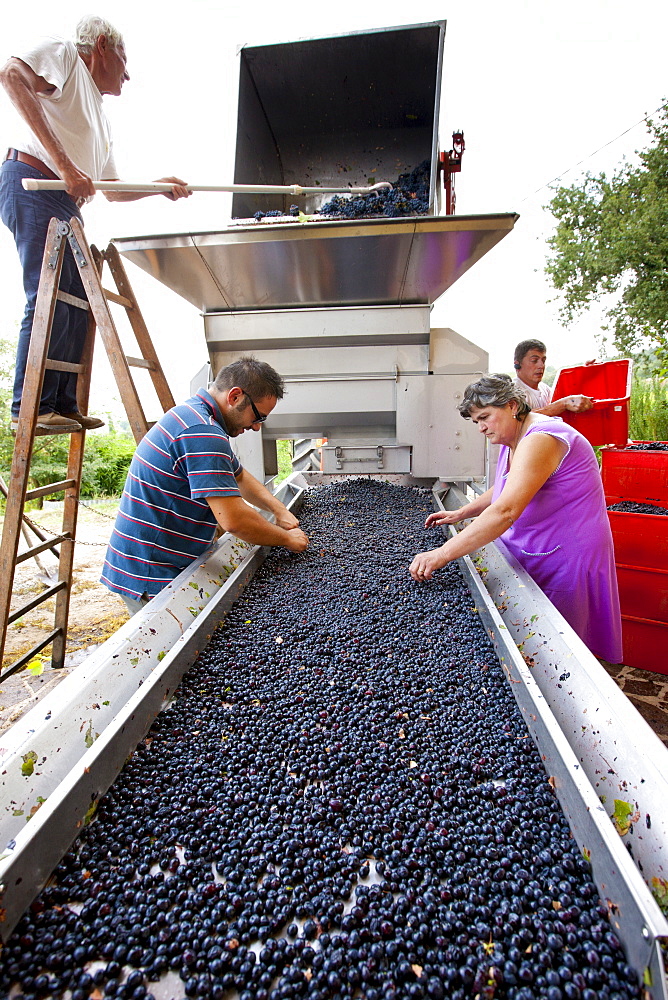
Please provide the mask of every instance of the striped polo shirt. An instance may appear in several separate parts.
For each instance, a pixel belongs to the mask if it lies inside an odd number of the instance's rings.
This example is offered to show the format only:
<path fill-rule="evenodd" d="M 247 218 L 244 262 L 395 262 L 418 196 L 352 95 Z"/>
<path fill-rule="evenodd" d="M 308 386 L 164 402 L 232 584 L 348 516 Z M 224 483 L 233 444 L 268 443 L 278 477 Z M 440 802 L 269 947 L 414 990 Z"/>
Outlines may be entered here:
<path fill-rule="evenodd" d="M 112 591 L 138 599 L 145 593 L 154 597 L 213 542 L 217 523 L 206 497 L 240 497 L 236 477 L 243 469 L 232 450 L 220 409 L 209 393 L 201 388 L 194 397 L 166 412 L 138 444 L 130 466 L 115 525 L 108 547 L 101 579 Z"/>

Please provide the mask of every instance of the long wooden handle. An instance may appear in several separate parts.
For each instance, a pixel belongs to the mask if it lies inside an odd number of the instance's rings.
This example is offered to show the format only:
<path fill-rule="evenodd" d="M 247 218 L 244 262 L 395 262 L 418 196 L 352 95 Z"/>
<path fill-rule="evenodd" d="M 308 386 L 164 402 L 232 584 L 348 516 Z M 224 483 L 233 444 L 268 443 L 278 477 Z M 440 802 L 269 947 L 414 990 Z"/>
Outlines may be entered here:
<path fill-rule="evenodd" d="M 300 185 L 246 185 L 242 184 L 220 185 L 186 185 L 191 192 L 220 192 L 274 194 L 290 194 L 294 195 L 348 193 L 353 194 L 365 194 L 386 189 L 392 190 L 392 185 L 388 182 L 380 182 L 370 187 L 350 187 L 343 185 L 339 187 L 326 187 L 322 186 L 304 187 Z M 95 191 L 117 191 L 137 193 L 159 193 L 171 191 L 175 184 L 161 182 L 141 183 L 102 180 L 93 184 Z M 66 190 L 66 183 L 61 180 L 34 179 L 25 177 L 22 181 L 23 188 L 28 191 L 51 190 Z"/>

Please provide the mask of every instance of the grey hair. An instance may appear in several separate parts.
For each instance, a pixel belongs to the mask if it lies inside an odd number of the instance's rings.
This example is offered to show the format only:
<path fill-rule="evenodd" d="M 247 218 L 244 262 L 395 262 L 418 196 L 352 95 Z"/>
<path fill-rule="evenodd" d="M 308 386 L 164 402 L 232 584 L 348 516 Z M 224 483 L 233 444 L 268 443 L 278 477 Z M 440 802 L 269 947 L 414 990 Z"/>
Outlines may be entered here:
<path fill-rule="evenodd" d="M 112 48 L 116 48 L 123 43 L 123 38 L 120 32 L 106 20 L 97 16 L 90 15 L 81 19 L 76 26 L 75 37 L 75 44 L 79 52 L 87 55 L 91 54 L 99 37 L 104 35 Z"/>
<path fill-rule="evenodd" d="M 224 392 L 234 387 L 238 387 L 245 391 L 254 401 L 268 396 L 282 399 L 284 392 L 284 382 L 281 376 L 267 363 L 256 359 L 252 356 L 243 356 L 218 371 L 214 384 L 216 389 Z"/>
<path fill-rule="evenodd" d="M 524 393 L 515 384 L 512 378 L 505 374 L 493 374 L 484 376 L 477 381 L 468 385 L 461 403 L 458 407 L 460 414 L 466 419 L 471 419 L 471 408 L 480 409 L 491 406 L 500 408 L 512 402 L 517 403 L 517 419 L 521 419 L 531 411 L 531 407 Z"/>

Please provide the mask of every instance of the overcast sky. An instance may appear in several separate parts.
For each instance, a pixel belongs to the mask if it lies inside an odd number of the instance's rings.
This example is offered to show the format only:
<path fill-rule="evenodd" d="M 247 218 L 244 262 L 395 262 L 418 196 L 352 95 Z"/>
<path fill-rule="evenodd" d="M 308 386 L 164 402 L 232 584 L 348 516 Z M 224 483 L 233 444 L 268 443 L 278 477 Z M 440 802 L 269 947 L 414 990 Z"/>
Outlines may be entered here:
<path fill-rule="evenodd" d="M 289 5 L 195 0 L 173 9 L 123 0 L 87 7 L 71 1 L 34 0 L 26 6 L 4 11 L 0 61 L 46 33 L 71 37 L 78 18 L 95 12 L 111 20 L 125 36 L 130 77 L 120 98 L 104 98 L 114 134 L 117 165 L 122 178 L 140 181 L 174 173 L 193 183 L 230 183 L 233 175 L 239 46 L 305 38 L 443 19 L 447 20 L 440 129 L 441 149 L 450 149 L 452 130 L 463 128 L 467 147 L 457 184 L 457 212 L 465 214 L 517 211 L 521 217 L 512 233 L 438 301 L 434 309 L 433 326 L 451 326 L 489 351 L 491 368 L 509 370 L 516 341 L 534 335 L 548 342 L 548 361 L 558 367 L 595 356 L 599 317 L 591 314 L 570 330 L 560 324 L 543 271 L 552 218 L 542 209 L 551 196 L 547 184 L 560 175 L 565 183 L 575 182 L 584 172 L 610 171 L 648 142 L 646 128 L 638 123 L 667 97 L 665 40 L 668 35 L 668 4 L 663 0 L 640 0 L 631 6 L 615 0 L 477 0 L 363 3 L 341 0 L 334 4 Z M 216 229 L 230 216 L 228 195 L 200 194 L 175 205 L 160 196 L 129 205 L 109 205 L 100 194 L 85 211 L 87 238 L 103 247 L 112 236 Z M 187 393 L 189 376 L 207 359 L 202 323 L 197 311 L 130 265 L 132 279 L 176 396 Z M 15 331 L 23 306 L 20 272 L 11 235 L 0 225 L 1 306 L 0 337 Z M 15 142 L 14 114 L 4 94 L 0 106 L 0 126 L 3 148 Z"/>

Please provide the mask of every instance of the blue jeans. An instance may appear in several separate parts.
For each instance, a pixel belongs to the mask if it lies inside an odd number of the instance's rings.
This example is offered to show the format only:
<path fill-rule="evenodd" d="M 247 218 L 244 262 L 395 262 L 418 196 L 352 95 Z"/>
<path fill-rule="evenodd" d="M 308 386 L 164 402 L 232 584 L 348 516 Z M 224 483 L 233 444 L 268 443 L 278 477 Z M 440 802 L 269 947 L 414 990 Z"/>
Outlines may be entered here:
<path fill-rule="evenodd" d="M 0 218 L 13 234 L 23 270 L 23 280 L 27 303 L 19 334 L 11 418 L 17 419 L 19 413 L 36 301 L 48 226 L 52 216 L 68 222 L 74 215 L 81 221 L 81 215 L 75 203 L 65 191 L 25 191 L 20 183 L 23 177 L 45 179 L 40 171 L 24 163 L 7 159 L 0 170 Z M 54 315 L 48 355 L 50 359 L 74 363 L 80 362 L 85 342 L 88 312 L 57 300 Z M 76 392 L 76 373 L 45 371 L 39 414 L 51 412 L 66 413 L 77 411 Z M 69 244 L 64 255 L 59 289 L 84 300 L 86 296 Z"/>

